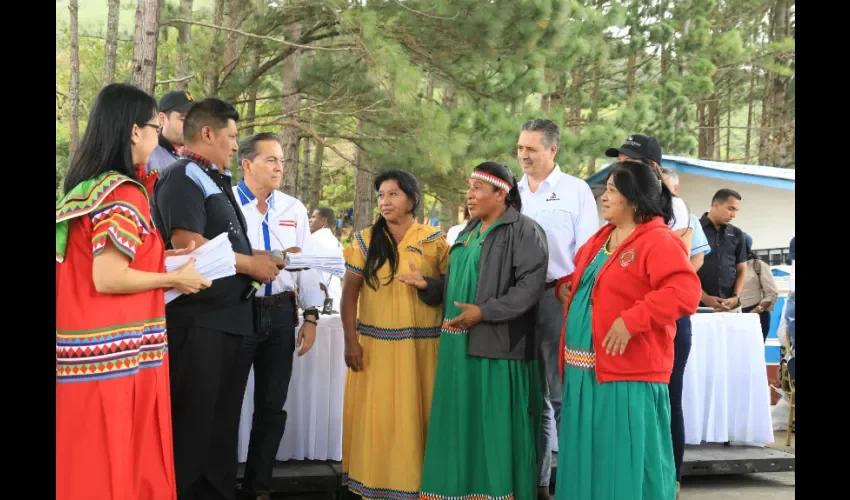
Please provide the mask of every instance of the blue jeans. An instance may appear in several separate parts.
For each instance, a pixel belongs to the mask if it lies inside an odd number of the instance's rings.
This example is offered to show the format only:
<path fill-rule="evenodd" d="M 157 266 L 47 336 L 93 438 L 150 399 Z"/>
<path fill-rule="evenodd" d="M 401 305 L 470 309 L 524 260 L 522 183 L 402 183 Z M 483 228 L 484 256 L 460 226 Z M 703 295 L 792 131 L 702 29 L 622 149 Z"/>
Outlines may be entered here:
<path fill-rule="evenodd" d="M 683 459 L 685 444 L 685 429 L 682 402 L 684 372 L 691 348 L 692 342 L 691 316 L 685 316 L 676 321 L 677 329 L 674 341 L 674 363 L 669 386 L 669 393 L 671 409 L 671 428 L 676 476 L 677 481 L 681 481 Z"/>

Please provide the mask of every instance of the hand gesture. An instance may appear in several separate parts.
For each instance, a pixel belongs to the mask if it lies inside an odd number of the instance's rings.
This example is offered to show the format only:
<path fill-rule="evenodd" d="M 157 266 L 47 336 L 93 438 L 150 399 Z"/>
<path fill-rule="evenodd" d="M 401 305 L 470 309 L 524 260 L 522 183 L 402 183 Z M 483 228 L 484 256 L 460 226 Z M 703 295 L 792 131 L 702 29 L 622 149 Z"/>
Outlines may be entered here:
<path fill-rule="evenodd" d="M 191 240 L 186 248 L 179 249 L 165 250 L 165 257 L 184 255 L 191 253 L 195 249 L 196 245 L 194 240 Z"/>
<path fill-rule="evenodd" d="M 298 333 L 296 347 L 301 347 L 297 355 L 300 357 L 307 353 L 312 347 L 316 338 L 316 325 L 310 322 L 304 321 Z"/>
<path fill-rule="evenodd" d="M 620 317 L 615 320 L 602 342 L 602 345 L 606 353 L 614 356 L 624 354 L 627 345 L 632 336 L 628 330 L 622 318 Z"/>
<path fill-rule="evenodd" d="M 711 307 L 717 312 L 725 312 L 729 310 L 723 305 L 723 301 L 719 297 L 713 296 L 709 296 L 705 303 L 707 307 Z"/>
<path fill-rule="evenodd" d="M 195 262 L 195 258 L 190 258 L 187 262 L 174 271 L 175 284 L 174 287 L 184 294 L 193 294 L 198 292 L 203 289 L 209 288 L 213 283 L 199 274 L 194 266 Z"/>
<path fill-rule="evenodd" d="M 421 290 L 427 288 L 427 283 L 412 261 L 409 261 L 410 274 L 397 274 L 395 277 L 401 282 L 409 285 Z"/>
<path fill-rule="evenodd" d="M 737 297 L 732 297 L 725 299 L 721 300 L 721 304 L 725 311 L 729 311 L 737 307 L 738 303 L 738 301 Z"/>
<path fill-rule="evenodd" d="M 282 262 L 267 255 L 252 255 L 251 268 L 249 275 L 261 283 L 270 283 L 276 278 L 280 271 L 280 266 L 282 266 Z"/>
<path fill-rule="evenodd" d="M 566 304 L 570 294 L 571 288 L 571 282 L 566 282 L 560 286 L 557 297 L 558 301 L 562 304 Z"/>
<path fill-rule="evenodd" d="M 350 368 L 355 372 L 361 371 L 364 367 L 363 356 L 363 352 L 358 340 L 346 341 L 345 344 L 344 355 L 346 366 Z"/>
<path fill-rule="evenodd" d="M 482 319 L 482 314 L 480 308 L 473 304 L 466 304 L 455 302 L 454 305 L 462 310 L 461 314 L 449 322 L 449 326 L 467 330 L 479 323 Z"/>

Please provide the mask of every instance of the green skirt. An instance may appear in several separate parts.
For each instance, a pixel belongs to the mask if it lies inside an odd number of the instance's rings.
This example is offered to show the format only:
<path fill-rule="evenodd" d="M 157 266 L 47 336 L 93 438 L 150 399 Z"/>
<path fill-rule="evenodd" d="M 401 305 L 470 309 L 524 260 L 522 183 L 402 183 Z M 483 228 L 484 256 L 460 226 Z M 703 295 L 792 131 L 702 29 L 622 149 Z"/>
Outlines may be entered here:
<path fill-rule="evenodd" d="M 566 367 L 559 444 L 556 492 L 556 500 L 673 500 L 676 496 L 675 468 L 673 459 L 668 388 L 666 384 L 639 382 L 615 382 L 598 384 L 592 371 Z"/>
<path fill-rule="evenodd" d="M 603 246 L 581 277 L 566 319 L 565 362 L 556 483 L 556 500 L 674 500 L 676 496 L 676 481 L 670 420 L 671 414 L 667 384 L 631 381 L 598 383 L 595 374 L 596 353 L 593 346 L 591 293 L 598 271 L 608 257 Z"/>
<path fill-rule="evenodd" d="M 541 424 L 542 395 L 537 361 L 501 360 L 473 357 L 467 354 L 467 333 L 444 328 L 441 336 L 434 392 L 423 467 L 420 500 L 509 500 L 535 500 L 537 469 L 536 463 L 537 439 Z"/>

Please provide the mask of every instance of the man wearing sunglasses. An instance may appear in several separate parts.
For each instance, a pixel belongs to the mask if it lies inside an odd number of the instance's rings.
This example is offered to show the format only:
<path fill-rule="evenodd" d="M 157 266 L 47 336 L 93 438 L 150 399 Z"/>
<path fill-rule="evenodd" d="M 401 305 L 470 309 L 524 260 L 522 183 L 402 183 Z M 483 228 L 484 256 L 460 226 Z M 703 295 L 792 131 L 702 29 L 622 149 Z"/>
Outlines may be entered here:
<path fill-rule="evenodd" d="M 175 90 L 164 95 L 159 102 L 159 111 L 157 119 L 160 127 L 159 144 L 151 154 L 146 169 L 148 173 L 155 170 L 163 170 L 179 159 L 184 146 L 183 126 L 186 114 L 195 101 L 191 93 L 184 90 Z"/>

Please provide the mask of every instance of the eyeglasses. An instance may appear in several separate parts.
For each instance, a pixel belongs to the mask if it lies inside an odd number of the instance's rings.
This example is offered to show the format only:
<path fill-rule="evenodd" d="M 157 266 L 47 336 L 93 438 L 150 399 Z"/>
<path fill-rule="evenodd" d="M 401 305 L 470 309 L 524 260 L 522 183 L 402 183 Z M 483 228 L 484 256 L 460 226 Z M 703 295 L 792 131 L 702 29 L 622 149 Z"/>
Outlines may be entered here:
<path fill-rule="evenodd" d="M 147 127 L 151 127 L 156 129 L 158 135 L 159 134 L 160 134 L 163 128 L 161 125 L 152 123 L 145 123 L 140 126 Z"/>

